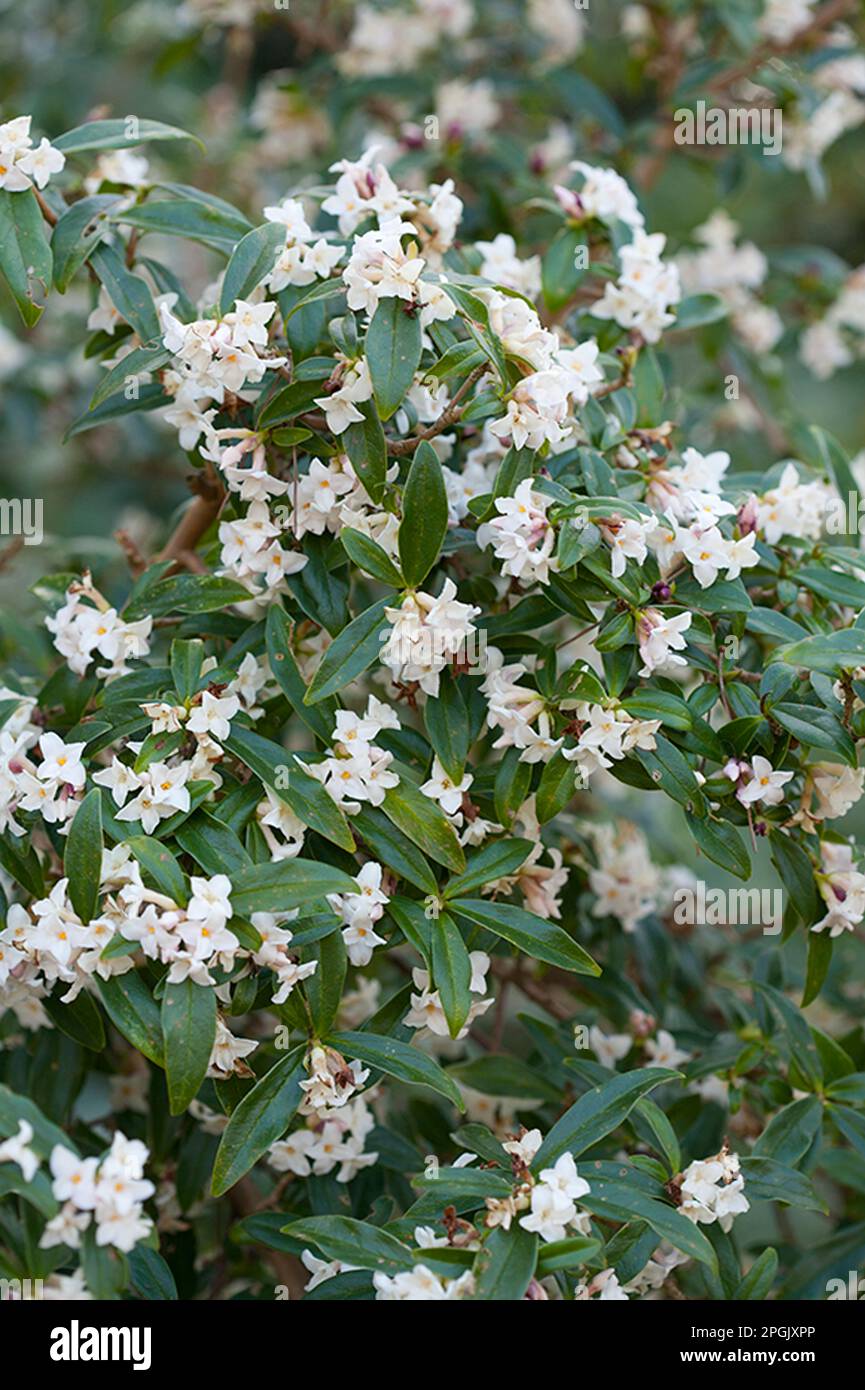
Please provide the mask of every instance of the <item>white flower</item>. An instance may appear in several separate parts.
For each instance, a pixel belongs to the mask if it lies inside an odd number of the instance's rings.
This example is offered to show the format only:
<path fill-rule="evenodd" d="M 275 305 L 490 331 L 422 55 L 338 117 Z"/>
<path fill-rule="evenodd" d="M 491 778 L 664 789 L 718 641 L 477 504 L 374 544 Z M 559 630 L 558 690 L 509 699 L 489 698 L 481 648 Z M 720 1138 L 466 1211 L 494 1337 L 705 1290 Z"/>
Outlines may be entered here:
<path fill-rule="evenodd" d="M 40 1158 L 30 1146 L 33 1135 L 33 1128 L 27 1121 L 21 1120 L 16 1134 L 0 1142 L 0 1163 L 16 1163 L 21 1170 L 25 1182 L 30 1183 L 39 1167 L 41 1162 Z"/>
<path fill-rule="evenodd" d="M 52 1189 L 54 1197 L 61 1203 L 71 1201 L 78 1210 L 92 1210 L 96 1204 L 96 1177 L 98 1162 L 96 1158 L 81 1159 L 70 1150 L 59 1144 L 52 1149 L 49 1164 L 53 1178 Z"/>
<path fill-rule="evenodd" d="M 783 788 L 793 777 L 794 773 L 774 770 L 768 760 L 760 755 L 755 755 L 751 761 L 751 778 L 744 785 L 740 785 L 736 793 L 737 798 L 743 805 L 750 805 L 760 801 L 767 805 L 774 805 L 782 803 L 784 798 Z"/>
<path fill-rule="evenodd" d="M 645 1043 L 645 1050 L 653 1065 L 675 1069 L 690 1058 L 691 1054 L 677 1046 L 675 1039 L 667 1030 L 659 1029 L 655 1038 L 648 1038 Z"/>
<path fill-rule="evenodd" d="M 233 694 L 217 697 L 209 691 L 203 691 L 201 698 L 201 703 L 193 709 L 188 719 L 186 727 L 192 733 L 206 735 L 219 742 L 224 742 L 229 736 L 231 727 L 230 722 L 240 709 L 240 701 L 237 695 Z"/>
<path fill-rule="evenodd" d="M 37 768 L 37 776 L 46 781 L 52 780 L 73 786 L 76 790 L 83 787 L 86 779 L 86 772 L 81 760 L 81 754 L 86 745 L 84 742 L 67 744 L 55 733 L 46 733 L 41 736 L 40 745 L 43 760 Z"/>
<path fill-rule="evenodd" d="M 459 783 L 454 783 L 444 770 L 437 756 L 435 756 L 430 778 L 420 787 L 421 792 L 430 799 L 436 800 L 446 814 L 453 815 L 461 808 L 463 794 L 472 784 L 473 778 L 469 773 L 464 774 Z"/>

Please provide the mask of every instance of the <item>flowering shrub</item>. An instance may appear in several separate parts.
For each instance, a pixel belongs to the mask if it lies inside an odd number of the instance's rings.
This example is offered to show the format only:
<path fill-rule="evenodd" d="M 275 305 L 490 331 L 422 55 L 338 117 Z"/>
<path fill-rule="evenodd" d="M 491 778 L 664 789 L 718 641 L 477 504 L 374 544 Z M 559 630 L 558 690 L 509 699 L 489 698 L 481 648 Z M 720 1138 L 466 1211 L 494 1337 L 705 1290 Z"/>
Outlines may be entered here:
<path fill-rule="evenodd" d="M 55 669 L 41 686 L 8 672 L 0 700 L 0 858 L 5 894 L 0 954 L 0 1273 L 44 1279 L 53 1296 L 564 1299 L 817 1297 L 860 1248 L 865 1057 L 858 992 L 865 885 L 858 846 L 836 827 L 864 792 L 857 742 L 865 736 L 865 565 L 845 509 L 856 482 L 843 448 L 818 427 L 758 473 L 737 471 L 683 406 L 674 364 L 724 320 L 752 352 L 769 351 L 784 327 L 763 293 L 762 254 L 716 214 L 676 261 L 615 169 L 576 159 L 546 186 L 524 236 L 473 237 L 454 179 L 405 180 L 373 149 L 248 218 L 233 205 L 191 185 L 150 184 L 129 148 L 187 137 L 158 121 L 93 120 L 49 142 L 21 116 L 0 126 L 0 268 L 27 326 L 77 279 L 95 282 L 87 350 L 105 369 L 78 431 L 147 411 L 163 422 L 189 460 L 191 499 L 154 557 L 124 538 L 130 579 L 118 590 L 83 567 L 38 582 Z M 711 915 L 690 862 L 730 882 L 757 882 L 771 860 L 783 888 L 779 914 Z M 653 844 L 621 814 L 622 796 L 674 809 L 677 843 Z M 430 22 L 462 35 L 462 6 L 419 5 L 405 62 L 426 52 Z M 373 11 L 361 7 L 344 63 L 365 74 L 382 45 Z M 193 299 L 182 267 L 198 243 L 223 253 L 223 271 Z M 175 237 L 177 269 L 149 255 L 148 233 Z M 762 31 L 776 41 L 782 6 L 769 6 Z M 832 309 L 811 334 L 850 322 Z"/>

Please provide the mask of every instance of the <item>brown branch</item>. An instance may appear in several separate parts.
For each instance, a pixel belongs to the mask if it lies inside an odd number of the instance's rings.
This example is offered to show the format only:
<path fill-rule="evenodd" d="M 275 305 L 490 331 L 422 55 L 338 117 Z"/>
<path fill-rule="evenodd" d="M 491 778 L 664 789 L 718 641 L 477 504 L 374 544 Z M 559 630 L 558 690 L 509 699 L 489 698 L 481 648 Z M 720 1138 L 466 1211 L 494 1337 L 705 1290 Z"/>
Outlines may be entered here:
<path fill-rule="evenodd" d="M 428 428 L 419 432 L 415 435 L 397 442 L 388 442 L 388 452 L 395 456 L 401 456 L 414 451 L 419 443 L 434 438 L 460 419 L 463 413 L 463 400 L 472 387 L 489 369 L 489 364 L 485 362 L 474 369 L 465 380 L 445 410 L 436 422 Z"/>
<path fill-rule="evenodd" d="M 50 226 L 55 227 L 58 221 L 58 217 L 49 206 L 38 189 L 34 186 L 32 190 L 43 216 Z"/>
<path fill-rule="evenodd" d="M 118 529 L 113 533 L 114 538 L 125 555 L 132 577 L 137 579 L 147 567 L 147 562 L 136 543 L 127 531 L 123 529 Z"/>
<path fill-rule="evenodd" d="M 757 46 L 749 57 L 721 71 L 707 82 L 706 90 L 720 94 L 741 79 L 749 77 L 763 64 L 772 58 L 783 57 L 810 46 L 810 41 L 854 8 L 854 0 L 830 0 L 814 15 L 810 23 L 785 42 L 767 41 Z M 646 188 L 651 188 L 663 170 L 667 156 L 675 144 L 673 128 L 665 116 L 665 124 L 658 126 L 652 140 L 652 152 L 644 159 L 636 180 Z M 667 101 L 671 99 L 675 88 L 666 82 L 661 85 L 660 99 Z"/>
<path fill-rule="evenodd" d="M 226 495 L 223 487 L 210 466 L 205 474 L 194 474 L 190 480 L 190 487 L 197 495 L 184 513 L 166 545 L 156 558 L 160 561 L 173 560 L 180 564 L 186 564 L 184 557 L 195 551 L 198 542 L 218 516 Z"/>

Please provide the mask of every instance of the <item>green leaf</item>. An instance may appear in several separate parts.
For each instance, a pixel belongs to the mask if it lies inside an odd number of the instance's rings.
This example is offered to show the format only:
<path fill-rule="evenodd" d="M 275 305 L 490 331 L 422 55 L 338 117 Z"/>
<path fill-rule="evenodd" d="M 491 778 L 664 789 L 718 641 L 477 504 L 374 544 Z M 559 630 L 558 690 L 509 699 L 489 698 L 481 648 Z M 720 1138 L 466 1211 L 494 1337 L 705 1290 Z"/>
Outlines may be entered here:
<path fill-rule="evenodd" d="M 457 682 L 449 671 L 445 669 L 440 676 L 438 697 L 428 696 L 424 711 L 424 718 L 430 741 L 447 776 L 456 784 L 462 779 L 471 742 L 471 730 L 468 710 Z"/>
<path fill-rule="evenodd" d="M 52 281 L 52 253 L 46 234 L 46 225 L 32 188 L 18 192 L 0 191 L 0 269 L 26 327 L 32 327 L 39 321 Z"/>
<path fill-rule="evenodd" d="M 561 1241 L 544 1243 L 538 1253 L 537 1277 L 541 1278 L 562 1269 L 572 1269 L 593 1260 L 601 1249 L 601 1241 L 585 1237 L 572 1237 Z"/>
<path fill-rule="evenodd" d="M 780 830 L 772 829 L 770 833 L 771 859 L 787 891 L 791 893 L 797 912 L 809 926 L 815 921 L 820 911 L 820 902 L 814 877 L 814 869 L 808 853 L 789 835 Z"/>
<path fill-rule="evenodd" d="M 508 1232 L 498 1227 L 491 1232 L 475 1259 L 474 1270 L 476 1286 L 473 1299 L 485 1301 L 516 1301 L 522 1299 L 534 1274 L 538 1243 L 536 1233 L 526 1231 L 514 1222 Z"/>
<path fill-rule="evenodd" d="M 777 649 L 773 658 L 809 671 L 820 671 L 832 674 L 844 670 L 851 670 L 865 664 L 865 629 L 853 627 L 825 634 L 817 634 Z"/>
<path fill-rule="evenodd" d="M 438 890 L 436 879 L 425 857 L 418 849 L 379 809 L 365 804 L 352 818 L 353 829 L 366 844 L 374 857 L 425 894 L 435 894 Z"/>
<path fill-rule="evenodd" d="M 792 1060 L 812 1090 L 819 1091 L 823 1078 L 823 1067 L 807 1022 L 796 1007 L 780 991 L 769 985 L 754 980 L 752 988 L 764 996 L 779 1021 L 786 1036 Z"/>
<path fill-rule="evenodd" d="M 15 842 L 11 844 L 0 835 L 0 867 L 24 888 L 31 895 L 37 897 L 44 896 L 45 885 L 40 861 L 31 844 L 26 849 Z"/>
<path fill-rule="evenodd" d="M 173 1116 L 183 1114 L 197 1094 L 205 1078 L 216 1035 L 216 997 L 212 988 L 195 984 L 188 978 L 177 984 L 166 983 L 162 1004 L 162 1026 L 164 1041 L 165 1063 L 170 1112 Z"/>
<path fill-rule="evenodd" d="M 708 818 L 704 820 L 689 819 L 688 827 L 700 851 L 713 862 L 745 881 L 749 880 L 752 870 L 750 858 L 746 849 L 736 828 L 725 822 Z"/>
<path fill-rule="evenodd" d="M 434 987 L 438 990 L 451 1037 L 455 1039 L 465 1023 L 471 1004 L 470 984 L 472 969 L 468 951 L 458 926 L 446 913 L 441 913 L 438 919 L 431 924 L 432 947 L 432 976 Z"/>
<path fill-rule="evenodd" d="M 177 829 L 176 838 L 178 845 L 209 875 L 225 873 L 234 881 L 239 875 L 252 866 L 253 862 L 237 835 L 228 827 L 202 809 L 199 809 Z"/>
<path fill-rule="evenodd" d="M 64 873 L 69 881 L 68 890 L 71 903 L 81 921 L 87 925 L 98 913 L 103 845 L 101 802 L 101 794 L 98 788 L 93 788 L 85 796 L 77 810 L 68 833 L 64 858 Z"/>
<path fill-rule="evenodd" d="M 217 611 L 239 602 L 249 602 L 250 592 L 237 582 L 227 578 L 210 575 L 182 574 L 159 580 L 145 591 L 136 601 L 125 606 L 124 617 L 131 620 L 148 615 L 163 616 L 174 611 L 192 614 L 201 614 Z"/>
<path fill-rule="evenodd" d="M 343 434 L 345 449 L 351 463 L 373 502 L 378 505 L 382 502 L 386 482 L 387 462 L 387 444 L 377 410 L 372 400 L 357 406 L 364 419 L 351 422 Z"/>
<path fill-rule="evenodd" d="M 452 826 L 436 803 L 422 793 L 418 788 L 403 777 L 399 785 L 387 791 L 381 809 L 391 822 L 431 858 L 454 872 L 462 872 L 465 866 L 465 857 Z"/>
<path fill-rule="evenodd" d="M 348 556 L 356 565 L 381 582 L 395 588 L 405 588 L 405 582 L 400 572 L 383 549 L 373 539 L 350 527 L 346 527 L 340 533 L 340 540 Z"/>
<path fill-rule="evenodd" d="M 661 735 L 657 733 L 655 751 L 639 749 L 637 755 L 653 782 L 662 789 L 673 799 L 682 804 L 689 813 L 699 817 L 705 816 L 705 802 L 692 768 L 677 747 Z"/>
<path fill-rule="evenodd" d="M 833 939 L 828 932 L 815 932 L 811 930 L 808 934 L 808 949 L 805 986 L 800 1007 L 805 1008 L 818 997 L 828 974 L 832 959 L 834 944 Z"/>
<path fill-rule="evenodd" d="M 698 293 L 685 297 L 675 308 L 676 321 L 674 327 L 679 330 L 687 330 L 714 323 L 727 317 L 727 308 L 720 296 L 714 293 Z"/>
<path fill-rule="evenodd" d="M 159 345 L 151 345 L 135 348 L 105 374 L 92 396 L 89 407 L 91 412 L 115 395 L 123 393 L 130 378 L 136 378 L 142 374 L 156 370 L 170 361 L 171 355 L 167 349 Z M 133 403 L 135 397 L 129 396 L 129 404 Z"/>
<path fill-rule="evenodd" d="M 318 901 L 331 893 L 349 893 L 358 891 L 356 881 L 341 870 L 327 864 L 299 858 L 252 865 L 234 877 L 231 898 L 232 909 L 239 917 L 248 918 L 255 912 L 280 912 Z"/>
<path fill-rule="evenodd" d="M 561 1087 L 515 1056 L 487 1052 L 468 1061 L 460 1062 L 450 1068 L 450 1074 L 463 1084 L 482 1094 L 536 1102 L 544 1100 L 558 1101 L 561 1094 Z"/>
<path fill-rule="evenodd" d="M 806 1154 L 822 1125 L 822 1103 L 817 1096 L 808 1096 L 785 1106 L 774 1115 L 753 1146 L 752 1156 L 769 1158 L 793 1166 Z"/>
<path fill-rule="evenodd" d="M 110 1020 L 122 1035 L 147 1058 L 160 1066 L 164 1067 L 164 1048 L 160 1012 L 149 990 L 138 972 L 134 970 L 125 974 L 112 976 L 107 979 L 96 978 L 96 983 Z"/>
<path fill-rule="evenodd" d="M 865 583 L 850 576 L 825 568 L 815 566 L 802 568 L 790 575 L 791 581 L 802 585 L 819 596 L 836 603 L 861 609 L 865 603 Z"/>
<path fill-rule="evenodd" d="M 391 296 L 380 300 L 366 334 L 365 354 L 373 385 L 374 394 L 381 420 L 387 420 L 395 413 L 412 383 L 420 361 L 422 346 L 422 335 L 419 315 L 399 297 Z"/>
<path fill-rule="evenodd" d="M 279 1060 L 242 1099 L 233 1111 L 221 1139 L 214 1164 L 211 1193 L 217 1197 L 221 1196 L 239 1181 L 267 1150 L 270 1146 L 284 1135 L 303 1097 L 299 1082 L 305 1077 L 304 1048 L 298 1046 Z"/>
<path fill-rule="evenodd" d="M 681 1074 L 666 1068 L 648 1067 L 613 1076 L 609 1081 L 594 1087 L 579 1098 L 549 1130 L 532 1164 L 535 1171 L 552 1166 L 563 1153 L 569 1152 L 575 1157 L 591 1147 L 620 1126 L 640 1099 L 661 1084 L 679 1079 Z"/>
<path fill-rule="evenodd" d="M 225 271 L 219 302 L 220 314 L 227 314 L 232 310 L 237 300 L 247 300 L 251 294 L 273 270 L 277 256 L 285 245 L 285 227 L 279 222 L 267 222 L 247 233 L 235 246 Z"/>
<path fill-rule="evenodd" d="M 635 1217 L 647 1223 L 661 1238 L 669 1241 L 675 1248 L 717 1270 L 717 1256 L 711 1244 L 697 1226 L 671 1206 L 637 1187 L 626 1185 L 625 1181 L 614 1181 L 589 1170 L 590 1192 L 580 1199 L 580 1205 L 600 1216 L 625 1222 Z"/>
<path fill-rule="evenodd" d="M 532 959 L 536 959 L 575 973 L 596 976 L 601 974 L 601 967 L 559 926 L 520 908 L 501 903 L 491 903 L 482 899 L 453 899 L 449 905 L 454 914 L 482 927 L 509 942 Z"/>
<path fill-rule="evenodd" d="M 151 119 L 134 117 L 91 121 L 66 132 L 53 141 L 54 146 L 66 154 L 95 150 L 119 149 L 136 147 L 144 143 L 159 141 L 191 140 L 203 150 L 205 145 L 199 138 L 182 129 Z"/>
<path fill-rule="evenodd" d="M 176 639 L 171 643 L 169 663 L 175 690 L 181 701 L 187 701 L 198 692 L 204 655 L 204 643 L 199 639 Z"/>
<path fill-rule="evenodd" d="M 771 706 L 771 715 L 785 729 L 806 747 L 829 751 L 851 766 L 856 766 L 857 757 L 855 744 L 838 719 L 823 707 L 784 702 Z"/>
<path fill-rule="evenodd" d="M 337 929 L 314 944 L 310 951 L 309 959 L 317 959 L 318 969 L 304 984 L 317 1036 L 326 1033 L 333 1025 L 341 1003 L 347 968 L 347 955 L 341 932 Z"/>
<path fill-rule="evenodd" d="M 175 856 L 161 841 L 145 836 L 134 836 L 124 841 L 143 869 L 146 877 L 150 878 L 158 890 L 170 897 L 180 906 L 185 906 L 188 898 L 188 891 L 185 876 Z M 184 833 L 191 822 L 187 821 L 180 829 L 179 835 Z"/>
<path fill-rule="evenodd" d="M 554 312 L 564 307 L 574 295 L 588 267 L 577 265 L 577 250 L 587 246 L 587 238 L 584 230 L 565 226 L 557 233 L 543 257 L 541 265 L 542 290 L 545 303 L 548 309 Z"/>
<path fill-rule="evenodd" d="M 161 339 L 160 327 L 151 291 L 144 280 L 134 274 L 127 268 L 124 258 L 114 245 L 100 244 L 93 252 L 90 258 L 90 264 L 107 292 L 112 303 L 122 318 L 126 320 L 136 332 L 143 343 L 149 344 L 153 339 Z"/>
<path fill-rule="evenodd" d="M 60 216 L 53 230 L 51 241 L 54 281 L 55 287 L 64 294 L 78 269 L 83 265 L 109 228 L 106 214 L 119 200 L 119 194 L 87 196 L 76 202 Z"/>
<path fill-rule="evenodd" d="M 335 702 L 321 701 L 317 707 L 305 704 L 307 688 L 291 649 L 291 623 L 283 608 L 274 602 L 269 606 L 266 625 L 267 650 L 272 672 L 281 689 L 295 712 L 319 739 L 327 745 L 331 741 L 335 720 Z"/>
<path fill-rule="evenodd" d="M 362 1268 L 378 1271 L 391 1275 L 413 1269 L 414 1257 L 410 1248 L 381 1228 L 353 1218 L 329 1215 L 300 1218 L 281 1228 L 283 1232 L 303 1244 L 312 1244 L 318 1248 L 327 1260 L 335 1260 Z"/>
<path fill-rule="evenodd" d="M 536 796 L 536 813 L 540 824 L 545 824 L 563 811 L 573 796 L 576 788 L 577 767 L 575 763 L 565 758 L 560 750 L 544 765 Z"/>
<path fill-rule="evenodd" d="M 378 601 L 359 615 L 341 631 L 326 650 L 306 693 L 304 704 L 312 705 L 335 694 L 359 677 L 376 658 L 382 646 L 383 637 L 389 630 L 384 610 L 393 604 L 392 596 Z"/>
<path fill-rule="evenodd" d="M 398 535 L 398 544 L 403 573 L 408 584 L 414 588 L 422 582 L 438 559 L 447 529 L 448 504 L 441 464 L 433 447 L 423 440 L 416 450 L 403 492 L 402 517 Z"/>
<path fill-rule="evenodd" d="M 766 1301 L 774 1283 L 778 1268 L 778 1256 L 774 1248 L 768 1247 L 753 1264 L 741 1281 L 733 1296 L 735 1301 Z"/>
<path fill-rule="evenodd" d="M 459 1090 L 433 1058 L 397 1038 L 377 1036 L 363 1031 L 332 1034 L 326 1039 L 327 1043 L 347 1055 L 398 1079 L 409 1084 L 427 1086 L 451 1102 L 461 1111 L 465 1109 Z"/>
<path fill-rule="evenodd" d="M 42 1006 L 57 1028 L 82 1046 L 97 1052 L 102 1051 L 106 1044 L 105 1032 L 102 1017 L 91 995 L 82 993 L 68 1003 L 52 995 L 42 999 Z"/>
<path fill-rule="evenodd" d="M 807 1210 L 826 1211 L 825 1204 L 815 1191 L 809 1178 L 804 1174 L 771 1158 L 760 1156 L 750 1156 L 741 1160 L 741 1169 L 745 1179 L 744 1193 L 752 1203 L 756 1200 L 780 1201 L 786 1204 Z"/>
<path fill-rule="evenodd" d="M 178 1292 L 172 1271 L 164 1258 L 155 1250 L 141 1241 L 127 1256 L 133 1286 L 146 1301 L 173 1301 L 178 1299 Z"/>
<path fill-rule="evenodd" d="M 443 897 L 449 899 L 472 893 L 487 883 L 516 873 L 530 853 L 533 846 L 531 841 L 514 837 L 491 842 L 468 856 L 465 871 L 449 880 L 443 891 Z"/>
<path fill-rule="evenodd" d="M 287 804 L 304 823 L 350 853 L 354 848 L 354 841 L 344 815 L 322 784 L 305 771 L 292 753 L 236 724 L 224 745 L 261 779 L 275 794 Z"/>
<path fill-rule="evenodd" d="M 251 229 L 248 220 L 234 210 L 228 212 L 221 200 L 216 204 L 185 198 L 162 198 L 128 208 L 122 208 L 112 215 L 112 220 L 138 229 L 141 234 L 149 233 L 180 237 L 198 242 L 228 256 L 237 243 Z"/>

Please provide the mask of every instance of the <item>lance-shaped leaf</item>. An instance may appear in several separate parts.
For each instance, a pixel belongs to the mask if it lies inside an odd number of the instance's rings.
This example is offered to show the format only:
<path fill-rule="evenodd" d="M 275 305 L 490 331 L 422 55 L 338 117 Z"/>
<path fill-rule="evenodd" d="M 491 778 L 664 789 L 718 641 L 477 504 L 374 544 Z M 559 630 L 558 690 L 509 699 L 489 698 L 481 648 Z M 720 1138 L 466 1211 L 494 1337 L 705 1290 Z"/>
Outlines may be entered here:
<path fill-rule="evenodd" d="M 514 1221 L 509 1231 L 499 1228 L 493 1230 L 477 1254 L 473 1270 L 475 1277 L 474 1299 L 486 1301 L 518 1301 L 522 1299 L 534 1274 L 537 1256 L 538 1236 L 525 1230 Z"/>
<path fill-rule="evenodd" d="M 101 806 L 101 794 L 98 788 L 92 788 L 79 805 L 68 833 L 64 857 L 64 874 L 69 879 L 68 890 L 71 903 L 81 921 L 86 924 L 98 913 L 103 843 Z"/>
<path fill-rule="evenodd" d="M 255 912 L 282 912 L 317 901 L 332 893 L 349 893 L 358 891 L 356 881 L 341 870 L 324 863 L 297 858 L 269 863 L 253 865 L 243 871 L 232 880 L 231 902 L 234 913 L 247 919 Z"/>
<path fill-rule="evenodd" d="M 196 984 L 188 978 L 178 984 L 166 984 L 162 1004 L 162 1014 L 166 1075 L 171 1115 L 178 1115 L 184 1112 L 195 1097 L 206 1075 L 216 1034 L 216 997 L 213 988 Z"/>
<path fill-rule="evenodd" d="M 465 871 L 450 879 L 443 890 L 446 899 L 466 896 L 489 882 L 515 873 L 524 862 L 533 847 L 532 841 L 515 837 L 489 843 L 468 856 Z"/>
<path fill-rule="evenodd" d="M 354 848 L 354 841 L 344 815 L 321 784 L 300 766 L 293 753 L 236 724 L 224 745 L 250 768 L 275 795 L 286 803 L 304 823 L 350 853 Z"/>
<path fill-rule="evenodd" d="M 304 1047 L 297 1047 L 279 1060 L 244 1097 L 236 1107 L 222 1136 L 215 1160 L 212 1179 L 212 1194 L 220 1197 L 243 1177 L 272 1144 L 284 1134 L 303 1097 L 300 1082 L 305 1076 Z"/>
<path fill-rule="evenodd" d="M 618 1128 L 641 1098 L 664 1082 L 680 1079 L 680 1073 L 664 1068 L 649 1067 L 613 1076 L 609 1081 L 594 1087 L 578 1099 L 553 1126 L 546 1136 L 532 1165 L 536 1172 L 553 1165 L 563 1153 L 569 1152 L 576 1157 Z"/>
<path fill-rule="evenodd" d="M 355 1059 L 409 1084 L 427 1086 L 455 1104 L 461 1111 L 465 1108 L 458 1088 L 434 1059 L 409 1044 L 392 1037 L 377 1036 L 364 1031 L 353 1031 L 330 1035 L 326 1041 L 351 1059 Z"/>
<path fill-rule="evenodd" d="M 399 785 L 387 791 L 381 808 L 385 815 L 414 843 L 424 850 L 429 857 L 455 872 L 462 872 L 465 865 L 465 857 L 452 826 L 436 803 L 427 797 L 404 776 Z"/>
<path fill-rule="evenodd" d="M 53 141 L 55 147 L 67 154 L 96 150 L 132 148 L 148 142 L 190 140 L 204 150 L 204 144 L 199 138 L 180 128 L 147 118 L 127 117 L 123 118 L 91 121 L 67 131 Z"/>
<path fill-rule="evenodd" d="M 268 222 L 248 232 L 235 246 L 225 271 L 220 298 L 220 313 L 225 314 L 231 311 L 237 300 L 247 300 L 250 295 L 272 271 L 278 254 L 285 244 L 285 228 L 282 223 Z"/>
<path fill-rule="evenodd" d="M 442 912 L 436 921 L 431 923 L 432 952 L 432 975 L 434 987 L 438 990 L 451 1037 L 456 1039 L 465 1022 L 471 1005 L 470 985 L 472 969 L 469 953 L 459 928 L 452 918 Z"/>
<path fill-rule="evenodd" d="M 373 385 L 374 395 L 381 419 L 387 420 L 394 414 L 412 383 L 420 360 L 422 345 L 422 335 L 419 317 L 406 302 L 395 296 L 380 299 L 366 335 L 365 355 Z"/>
<path fill-rule="evenodd" d="M 456 915 L 482 927 L 509 942 L 530 957 L 576 973 L 596 976 L 601 974 L 601 968 L 584 949 L 580 946 L 560 927 L 521 908 L 479 899 L 454 898 L 449 904 L 451 911 Z"/>
<path fill-rule="evenodd" d="M 398 535 L 398 544 L 402 570 L 407 583 L 412 586 L 420 585 L 439 557 L 447 528 L 448 504 L 441 464 L 431 444 L 424 441 L 419 444 L 413 459 L 403 494 L 403 513 Z"/>
<path fill-rule="evenodd" d="M 44 302 L 51 287 L 53 260 L 45 229 L 46 225 L 32 188 L 18 192 L 0 191 L 0 269 L 25 324 L 31 328 L 37 323 L 44 309 Z"/>
<path fill-rule="evenodd" d="M 288 616 L 280 605 L 274 603 L 269 606 L 266 624 L 266 639 L 268 655 L 273 675 L 294 711 L 314 734 L 328 745 L 332 737 L 335 720 L 335 702 L 322 701 L 317 705 L 306 705 L 305 698 L 307 689 L 291 648 L 291 625 Z"/>
<path fill-rule="evenodd" d="M 143 1055 L 161 1067 L 164 1066 L 164 1047 L 160 1011 L 145 983 L 136 970 L 96 981 L 102 1001 L 113 1024 Z"/>
<path fill-rule="evenodd" d="M 282 1227 L 282 1231 L 302 1245 L 313 1244 L 329 1260 L 336 1260 L 362 1268 L 393 1274 L 412 1269 L 415 1261 L 411 1249 L 385 1230 L 354 1218 L 338 1216 L 313 1216 L 294 1221 Z"/>
<path fill-rule="evenodd" d="M 359 615 L 341 631 L 327 649 L 317 669 L 304 698 L 304 704 L 311 705 L 330 697 L 358 678 L 375 659 L 390 628 L 385 616 L 385 609 L 393 604 L 393 597 L 387 597 L 378 601 Z"/>

